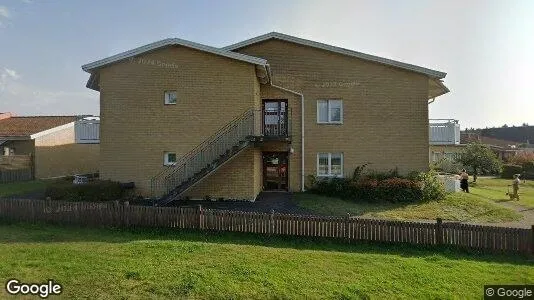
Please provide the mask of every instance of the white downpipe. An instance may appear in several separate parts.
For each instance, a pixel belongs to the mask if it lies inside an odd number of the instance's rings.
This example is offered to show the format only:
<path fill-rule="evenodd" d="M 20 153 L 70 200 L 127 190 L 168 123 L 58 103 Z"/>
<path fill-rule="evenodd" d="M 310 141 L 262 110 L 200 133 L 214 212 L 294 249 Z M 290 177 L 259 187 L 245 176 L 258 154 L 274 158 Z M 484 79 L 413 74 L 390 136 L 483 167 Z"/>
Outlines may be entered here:
<path fill-rule="evenodd" d="M 290 93 L 297 95 L 301 97 L 301 191 L 304 192 L 305 190 L 304 185 L 305 181 L 304 166 L 304 148 L 305 150 L 304 143 L 305 138 L 304 135 L 304 101 L 304 95 L 301 93 L 279 86 L 276 85 L 272 83 L 272 76 L 269 76 L 269 81 L 271 86 Z"/>

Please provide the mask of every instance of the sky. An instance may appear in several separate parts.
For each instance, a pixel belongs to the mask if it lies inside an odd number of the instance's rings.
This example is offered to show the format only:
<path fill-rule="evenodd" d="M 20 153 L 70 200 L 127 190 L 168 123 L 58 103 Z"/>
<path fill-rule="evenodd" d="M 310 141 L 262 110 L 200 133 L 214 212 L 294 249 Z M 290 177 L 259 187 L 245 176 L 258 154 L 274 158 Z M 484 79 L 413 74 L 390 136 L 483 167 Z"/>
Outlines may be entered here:
<path fill-rule="evenodd" d="M 165 38 L 176 37 L 217 47 L 221 47 L 269 32 L 275 31 L 446 72 L 445 83 L 451 92 L 438 98 L 429 107 L 429 118 L 458 119 L 462 128 L 479 128 L 509 125 L 534 124 L 534 1 L 451 0 L 447 1 L 414 0 L 330 1 L 299 0 L 241 1 L 165 1 L 161 0 L 131 1 L 0 0 L 0 112 L 12 112 L 18 115 L 44 115 L 99 114 L 99 94 L 85 87 L 89 74 L 82 71 L 81 65 Z"/>

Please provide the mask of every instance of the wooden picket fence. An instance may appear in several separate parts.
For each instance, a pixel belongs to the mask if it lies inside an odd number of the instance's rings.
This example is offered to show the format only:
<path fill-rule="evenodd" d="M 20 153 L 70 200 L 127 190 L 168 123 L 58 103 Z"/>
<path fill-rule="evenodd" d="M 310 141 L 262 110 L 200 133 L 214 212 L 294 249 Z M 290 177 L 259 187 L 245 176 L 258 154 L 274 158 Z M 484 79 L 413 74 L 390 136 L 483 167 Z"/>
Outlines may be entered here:
<path fill-rule="evenodd" d="M 2 183 L 6 183 L 24 181 L 28 181 L 33 179 L 33 173 L 31 168 L 24 168 L 20 169 L 0 169 L 0 184 Z"/>
<path fill-rule="evenodd" d="M 54 201 L 18 199 L 0 199 L 0 219 L 11 221 L 36 222 L 44 222 L 90 226 L 121 227 L 149 227 L 242 232 L 262 234 L 333 238 L 343 239 L 347 241 L 370 241 L 432 245 L 449 245 L 466 248 L 472 248 L 500 252 L 512 252 L 530 254 L 534 253 L 534 225 L 531 229 L 498 227 L 455 223 L 444 223 L 439 219 L 435 222 L 418 222 L 383 220 L 346 217 L 334 217 L 245 212 L 210 209 L 203 209 L 199 207 L 166 207 L 132 206 L 127 203 L 110 202 L 102 203 Z"/>

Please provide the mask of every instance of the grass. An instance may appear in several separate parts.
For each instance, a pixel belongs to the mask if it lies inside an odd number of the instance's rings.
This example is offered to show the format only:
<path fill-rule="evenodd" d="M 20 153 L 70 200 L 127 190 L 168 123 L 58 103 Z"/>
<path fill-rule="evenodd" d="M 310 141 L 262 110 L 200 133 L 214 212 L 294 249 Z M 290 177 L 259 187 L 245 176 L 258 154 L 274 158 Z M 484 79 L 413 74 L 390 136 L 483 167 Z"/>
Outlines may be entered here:
<path fill-rule="evenodd" d="M 470 191 L 472 194 L 492 200 L 496 202 L 503 202 L 510 201 L 509 197 L 505 194 L 508 190 L 508 186 L 512 183 L 512 179 L 488 178 L 479 178 L 475 184 L 471 184 Z M 526 207 L 534 208 L 534 181 L 528 180 L 524 183 L 522 182 L 519 187 L 520 200 L 516 202 L 515 200 L 510 202 L 519 204 Z"/>
<path fill-rule="evenodd" d="M 35 180 L 31 181 L 20 182 L 8 183 L 0 183 L 0 197 L 4 197 L 16 195 L 22 195 L 30 193 L 39 192 L 43 192 L 46 187 L 46 182 L 39 180 Z"/>
<path fill-rule="evenodd" d="M 476 184 L 471 184 L 469 194 L 460 192 L 447 195 L 443 200 L 412 204 L 394 204 L 385 202 L 375 203 L 360 203 L 306 193 L 295 194 L 295 198 L 299 206 L 303 207 L 317 213 L 327 215 L 344 215 L 348 213 L 354 215 L 403 220 L 417 220 L 441 218 L 447 220 L 470 222 L 481 222 L 494 223 L 516 221 L 522 218 L 521 214 L 497 204 L 495 202 L 509 201 L 506 195 L 507 187 L 511 180 L 492 178 L 479 178 Z M 527 181 L 521 184 L 519 192 L 521 197 L 519 204 L 529 207 L 534 207 L 534 182 Z"/>
<path fill-rule="evenodd" d="M 40 225 L 2 224 L 0 228 L 0 281 L 4 282 L 9 278 L 17 278 L 25 282 L 43 282 L 50 278 L 62 284 L 64 298 L 129 298 L 182 298 L 267 299 L 280 298 L 299 299 L 303 298 L 360 299 L 430 299 L 481 298 L 484 284 L 534 284 L 534 260 L 523 257 L 504 256 L 462 252 L 444 249 L 424 249 L 398 245 L 358 244 L 354 245 L 340 244 L 329 241 L 266 237 L 233 233 L 222 234 L 176 231 L 125 231 L 101 229 L 73 228 Z M 8 297 L 2 288 L 0 298 Z"/>
<path fill-rule="evenodd" d="M 429 219 L 433 220 L 440 218 L 447 220 L 470 222 L 488 222 L 492 223 L 513 221 L 521 219 L 521 215 L 513 210 L 501 207 L 495 204 L 490 201 L 474 195 L 461 193 L 449 194 L 444 200 L 412 204 L 394 204 L 385 202 L 375 203 L 360 203 L 308 193 L 299 193 L 294 196 L 299 206 L 303 207 L 319 214 L 345 216 L 348 212 L 352 215 L 401 220 L 424 220 Z"/>

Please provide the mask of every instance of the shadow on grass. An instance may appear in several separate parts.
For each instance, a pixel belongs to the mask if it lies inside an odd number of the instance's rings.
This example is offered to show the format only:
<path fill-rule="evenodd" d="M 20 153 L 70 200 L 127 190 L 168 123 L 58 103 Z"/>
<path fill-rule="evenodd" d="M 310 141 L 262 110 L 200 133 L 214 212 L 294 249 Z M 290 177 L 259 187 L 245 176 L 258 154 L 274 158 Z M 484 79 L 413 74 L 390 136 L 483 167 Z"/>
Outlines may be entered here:
<path fill-rule="evenodd" d="M 274 236 L 246 233 L 203 231 L 176 229 L 144 229 L 92 228 L 44 224 L 10 223 L 1 222 L 0 227 L 0 244 L 21 243 L 97 242 L 106 243 L 126 243 L 138 241 L 165 241 L 200 242 L 218 244 L 257 246 L 276 248 L 286 248 L 298 250 L 330 251 L 337 252 L 369 254 L 384 254 L 427 259 L 431 259 L 440 256 L 450 259 L 482 261 L 534 266 L 534 257 L 530 255 L 497 253 L 491 253 L 470 249 L 464 249 L 446 246 L 420 245 L 358 241 L 347 242 L 339 239 L 318 238 L 283 236 Z"/>

